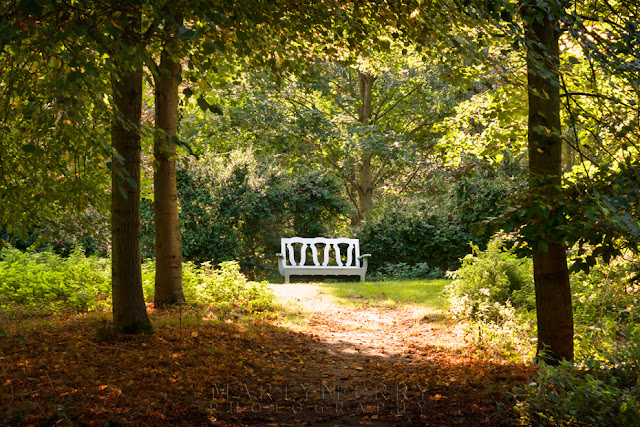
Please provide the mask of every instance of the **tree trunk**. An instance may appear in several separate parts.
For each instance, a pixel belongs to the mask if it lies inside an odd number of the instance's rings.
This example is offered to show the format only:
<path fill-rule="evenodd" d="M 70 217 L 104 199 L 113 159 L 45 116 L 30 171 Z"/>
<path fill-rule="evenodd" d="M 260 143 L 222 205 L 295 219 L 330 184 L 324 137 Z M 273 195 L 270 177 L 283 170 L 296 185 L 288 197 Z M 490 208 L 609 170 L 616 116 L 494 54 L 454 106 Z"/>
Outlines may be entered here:
<path fill-rule="evenodd" d="M 173 139 L 177 134 L 178 100 L 178 90 L 181 67 L 179 62 L 171 58 L 171 44 L 162 51 L 159 69 L 155 81 L 155 89 L 156 129 L 154 143 L 154 211 L 156 268 L 154 305 L 160 307 L 185 301 L 182 286 L 182 268 L 178 213 L 178 204 L 176 182 L 176 145 Z"/>
<path fill-rule="evenodd" d="M 358 177 L 358 182 L 359 186 L 358 190 L 359 210 L 361 220 L 363 220 L 370 211 L 373 204 L 373 188 L 372 183 L 371 160 L 371 156 L 368 155 L 363 158 Z"/>
<path fill-rule="evenodd" d="M 558 23 L 552 20 L 546 10 L 539 9 L 536 2 L 527 2 L 523 11 L 525 21 L 531 22 L 525 30 L 529 44 L 527 55 L 529 108 L 528 145 L 530 173 L 529 184 L 531 191 L 545 196 L 549 204 L 553 205 L 557 192 L 562 191 L 560 187 L 562 170 L 562 147 L 560 113 L 560 101 L 558 72 L 559 60 L 559 32 Z M 543 234 L 546 238 L 532 242 L 538 330 L 538 340 L 537 351 L 538 358 L 552 364 L 556 364 L 563 359 L 568 360 L 573 359 L 573 322 L 571 296 L 565 244 L 552 237 L 557 234 L 552 224 L 547 224 L 547 228 Z M 560 211 L 553 215 L 561 215 Z"/>
<path fill-rule="evenodd" d="M 373 204 L 373 183 L 371 167 L 371 155 L 365 154 L 362 158 L 359 168 L 357 178 L 358 178 L 357 185 L 354 189 L 358 196 L 358 211 L 351 222 L 353 226 L 359 225 L 366 217 Z M 359 116 L 359 122 L 364 125 L 370 125 L 373 111 L 372 100 L 373 85 L 376 79 L 374 75 L 369 72 L 359 71 L 358 75 L 359 79 L 359 88 L 361 104 L 358 110 Z"/>
<path fill-rule="evenodd" d="M 147 315 L 142 286 L 141 270 L 140 225 L 140 164 L 141 138 L 140 133 L 142 94 L 142 73 L 141 64 L 132 64 L 131 58 L 123 58 L 118 51 L 114 57 L 117 74 L 112 80 L 113 97 L 116 115 L 112 127 L 112 144 L 114 151 L 112 162 L 112 275 L 113 327 L 116 332 L 131 333 L 147 333 L 153 330 Z M 122 43 L 128 46 L 135 46 L 139 41 L 141 18 L 140 11 L 122 15 L 122 28 L 128 28 L 121 36 Z"/>

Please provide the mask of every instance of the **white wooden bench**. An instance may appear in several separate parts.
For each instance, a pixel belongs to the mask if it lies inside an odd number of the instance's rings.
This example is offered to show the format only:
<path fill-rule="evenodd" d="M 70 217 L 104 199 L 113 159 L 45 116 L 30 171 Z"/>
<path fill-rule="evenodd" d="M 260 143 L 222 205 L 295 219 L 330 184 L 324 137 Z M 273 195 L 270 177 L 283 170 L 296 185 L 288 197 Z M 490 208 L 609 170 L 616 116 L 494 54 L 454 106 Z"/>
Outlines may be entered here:
<path fill-rule="evenodd" d="M 359 240 L 344 238 L 307 238 L 293 237 L 281 239 L 281 252 L 277 254 L 279 271 L 285 277 L 285 283 L 289 283 L 290 275 L 333 275 L 337 276 L 348 275 L 358 275 L 361 281 L 365 281 L 369 254 L 360 255 Z M 310 249 L 311 257 L 307 257 Z"/>

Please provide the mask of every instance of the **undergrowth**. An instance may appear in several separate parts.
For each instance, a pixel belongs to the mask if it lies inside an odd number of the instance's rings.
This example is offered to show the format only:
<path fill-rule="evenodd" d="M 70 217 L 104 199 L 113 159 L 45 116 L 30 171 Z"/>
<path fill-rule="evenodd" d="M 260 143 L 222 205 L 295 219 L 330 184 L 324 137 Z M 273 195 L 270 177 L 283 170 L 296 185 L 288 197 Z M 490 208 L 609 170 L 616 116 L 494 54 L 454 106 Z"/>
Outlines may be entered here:
<path fill-rule="evenodd" d="M 575 359 L 573 363 L 565 362 L 556 367 L 540 364 L 536 378 L 513 392 L 510 397 L 522 425 L 539 425 L 562 426 L 569 425 L 640 426 L 640 370 L 640 329 L 636 326 L 639 315 L 640 300 L 638 284 L 634 280 L 637 274 L 637 259 L 614 259 L 607 263 L 600 260 L 588 274 L 581 272 L 571 276 L 575 329 Z M 502 357 L 532 356 L 535 348 L 535 297 L 530 259 L 517 257 L 518 248 L 503 234 L 498 234 L 489 244 L 484 252 L 473 246 L 473 253 L 463 259 L 461 268 L 448 275 L 455 279 L 446 289 L 445 293 L 449 298 L 451 315 L 464 321 L 468 339 L 484 353 L 497 353 Z"/>
<path fill-rule="evenodd" d="M 596 327 L 597 333 L 582 340 L 583 345 L 589 345 L 591 351 L 588 357 L 576 359 L 575 363 L 563 362 L 557 367 L 540 364 L 536 378 L 531 382 L 516 389 L 511 396 L 515 403 L 514 408 L 520 417 L 520 422 L 525 425 L 580 426 L 640 426 L 640 386 L 639 382 L 640 350 L 640 330 L 635 327 L 623 331 Z"/>
<path fill-rule="evenodd" d="M 92 311 L 110 306 L 111 283 L 110 278 L 110 264 L 107 259 L 86 255 L 80 247 L 75 247 L 67 258 L 50 250 L 38 251 L 31 249 L 23 252 L 6 244 L 0 251 L 0 307 L 6 308 L 17 305 L 27 306 L 38 306 L 52 310 L 68 310 L 80 312 Z"/>
<path fill-rule="evenodd" d="M 183 290 L 186 300 L 199 303 L 208 307 L 225 316 L 233 312 L 243 314 L 264 315 L 269 313 L 274 307 L 274 296 L 266 282 L 249 282 L 245 276 L 241 273 L 239 263 L 231 261 L 220 263 L 219 268 L 214 268 L 209 261 L 197 266 L 191 262 L 185 262 L 182 269 L 183 285 Z M 143 265 L 142 273 L 143 277 L 143 289 L 147 300 L 152 300 L 154 291 L 155 269 L 155 260 L 147 260 Z"/>
<path fill-rule="evenodd" d="M 391 263 L 383 265 L 370 275 L 370 278 L 375 281 L 397 280 L 408 279 L 440 279 L 445 277 L 444 271 L 437 267 L 431 267 L 426 263 L 419 263 L 412 265 L 402 262 L 398 263 Z"/>
<path fill-rule="evenodd" d="M 498 234 L 489 243 L 485 251 L 480 251 L 477 246 L 471 244 L 473 253 L 462 259 L 462 266 L 456 272 L 448 272 L 448 276 L 454 280 L 446 287 L 445 292 L 450 304 L 449 312 L 452 317 L 465 321 L 466 338 L 483 351 L 492 351 L 503 357 L 515 359 L 525 359 L 532 355 L 532 334 L 535 326 L 534 313 L 535 304 L 531 260 L 518 258 L 516 254 L 517 246 L 509 247 L 510 241 L 509 237 L 503 234 Z"/>
<path fill-rule="evenodd" d="M 18 318 L 46 317 L 53 314 L 72 314 L 111 310 L 111 265 L 109 259 L 86 255 L 82 249 L 76 246 L 66 258 L 50 250 L 33 250 L 21 251 L 5 244 L 0 253 L 0 323 Z M 266 283 L 249 282 L 235 262 L 225 262 L 215 269 L 209 262 L 197 266 L 186 261 L 183 265 L 183 291 L 188 302 L 215 312 L 219 316 L 240 315 L 263 316 L 273 309 L 274 297 Z M 149 260 L 142 264 L 145 299 L 147 303 L 152 303 L 156 262 Z"/>

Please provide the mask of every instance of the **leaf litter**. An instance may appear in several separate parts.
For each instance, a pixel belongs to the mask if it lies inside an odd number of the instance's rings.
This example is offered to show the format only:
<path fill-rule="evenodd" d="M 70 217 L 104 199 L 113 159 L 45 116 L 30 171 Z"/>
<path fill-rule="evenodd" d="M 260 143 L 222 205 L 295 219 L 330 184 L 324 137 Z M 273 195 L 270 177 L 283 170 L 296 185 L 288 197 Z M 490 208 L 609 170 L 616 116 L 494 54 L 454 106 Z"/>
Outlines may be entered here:
<path fill-rule="evenodd" d="M 467 345 L 455 324 L 431 321 L 413 307 L 342 306 L 310 285 L 275 285 L 275 292 L 288 310 L 298 310 L 302 316 L 296 324 L 286 324 L 283 316 L 264 320 L 239 316 L 223 319 L 203 315 L 201 310 L 184 310 L 177 322 L 178 311 L 149 313 L 156 330 L 152 335 L 130 336 L 109 334 L 97 316 L 58 317 L 28 326 L 17 324 L 5 328 L 9 336 L 0 335 L 0 424 L 13 425 L 112 425 L 471 425 L 499 425 L 516 421 L 504 393 L 534 376 L 532 366 L 483 356 Z"/>

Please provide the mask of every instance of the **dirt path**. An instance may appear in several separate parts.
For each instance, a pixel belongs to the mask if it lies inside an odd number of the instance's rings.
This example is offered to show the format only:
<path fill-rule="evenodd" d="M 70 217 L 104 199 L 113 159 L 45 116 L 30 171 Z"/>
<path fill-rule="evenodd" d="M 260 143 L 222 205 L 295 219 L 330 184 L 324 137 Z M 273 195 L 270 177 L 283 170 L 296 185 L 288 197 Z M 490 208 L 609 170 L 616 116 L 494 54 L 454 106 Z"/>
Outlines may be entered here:
<path fill-rule="evenodd" d="M 297 328 L 301 333 L 312 338 L 304 350 L 305 357 L 301 364 L 303 391 L 312 390 L 296 397 L 306 408 L 315 408 L 303 417 L 303 412 L 270 420 L 285 424 L 300 422 L 319 425 L 496 425 L 504 421 L 506 413 L 498 413 L 496 402 L 504 399 L 502 392 L 525 379 L 527 372 L 522 366 L 513 366 L 497 361 L 480 360 L 469 355 L 470 349 L 465 345 L 460 327 L 426 315 L 420 309 L 413 307 L 399 307 L 391 308 L 364 306 L 358 309 L 339 304 L 319 287 L 309 284 L 273 285 L 274 292 L 281 303 L 299 309 L 308 315 L 307 322 Z M 294 371 L 289 379 L 296 376 Z"/>
<path fill-rule="evenodd" d="M 358 310 L 339 304 L 333 297 L 316 285 L 308 284 L 283 284 L 271 286 L 281 303 L 297 306 L 311 317 L 309 323 L 301 329 L 308 333 L 313 333 L 323 342 L 333 347 L 339 347 L 345 356 L 356 355 L 401 358 L 407 358 L 410 363 L 416 358 L 416 349 L 425 346 L 450 350 L 458 350 L 464 347 L 464 340 L 462 331 L 458 324 L 443 326 L 441 316 L 425 315 L 424 311 L 414 307 L 382 308 L 365 305 Z"/>

